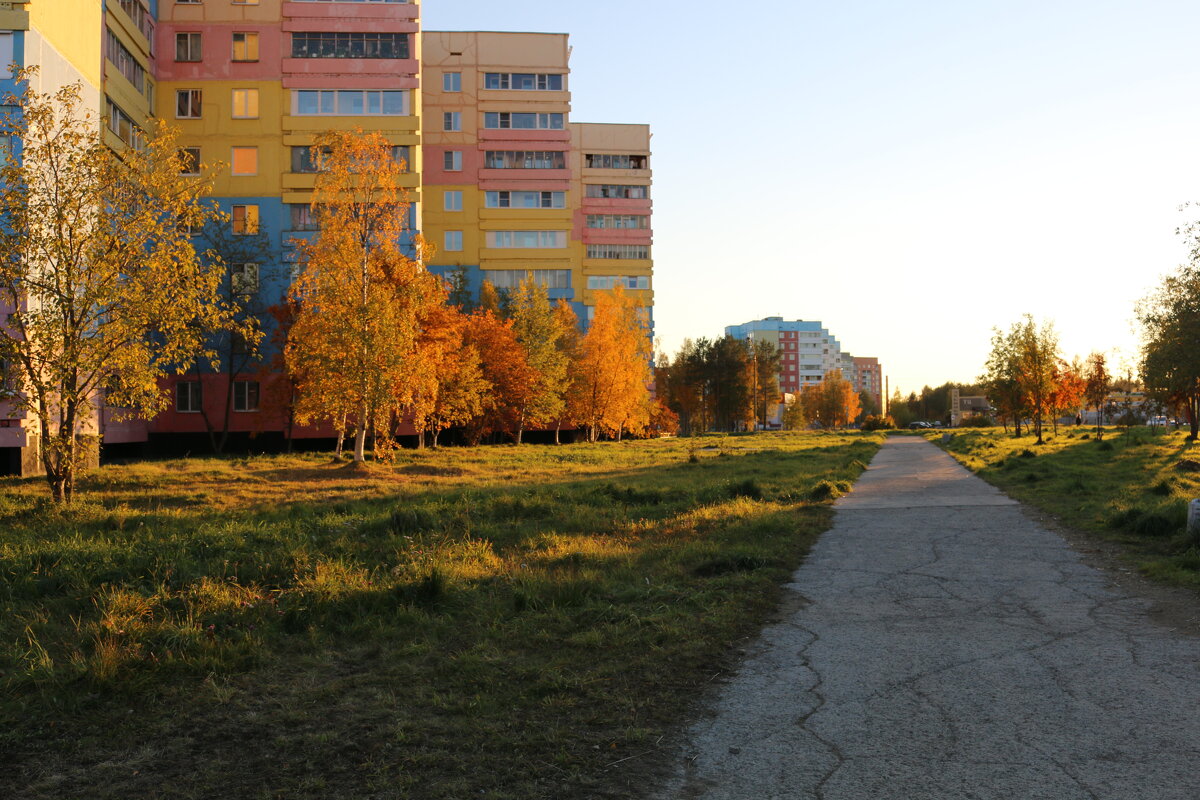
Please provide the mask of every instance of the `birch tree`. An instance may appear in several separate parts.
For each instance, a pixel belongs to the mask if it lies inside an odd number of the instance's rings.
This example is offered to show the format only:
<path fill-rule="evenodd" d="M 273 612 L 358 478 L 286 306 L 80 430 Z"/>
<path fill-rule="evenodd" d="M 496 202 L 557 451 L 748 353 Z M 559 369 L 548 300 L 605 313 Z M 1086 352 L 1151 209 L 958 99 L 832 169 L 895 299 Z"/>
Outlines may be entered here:
<path fill-rule="evenodd" d="M 3 119 L 2 133 L 17 144 L 0 162 L 0 303 L 9 314 L 0 325 L 0 356 L 9 366 L 13 389 L 7 398 L 11 414 L 25 413 L 36 422 L 37 447 L 54 500 L 71 501 L 86 453 L 97 446 L 96 412 L 104 401 L 130 415 L 152 416 L 168 405 L 161 383 L 169 374 L 181 374 L 198 361 L 218 363 L 211 334 L 235 327 L 229 307 L 220 294 L 226 268 L 216 259 L 201 259 L 187 231 L 203 227 L 217 212 L 202 199 L 211 185 L 208 178 L 187 177 L 174 130 L 154 121 L 140 148 L 113 152 L 102 141 L 99 120 L 84 108 L 78 83 L 46 95 L 26 87 L 19 96 L 5 98 L 14 110 Z"/>

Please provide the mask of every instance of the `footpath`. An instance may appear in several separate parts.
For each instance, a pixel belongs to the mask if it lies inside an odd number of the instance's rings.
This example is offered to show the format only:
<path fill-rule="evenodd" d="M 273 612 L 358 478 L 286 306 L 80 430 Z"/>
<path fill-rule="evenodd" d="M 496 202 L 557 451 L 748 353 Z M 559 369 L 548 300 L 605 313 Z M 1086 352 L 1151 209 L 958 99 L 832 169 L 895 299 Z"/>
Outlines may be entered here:
<path fill-rule="evenodd" d="M 835 522 L 792 578 L 782 620 L 766 629 L 714 703 L 711 714 L 693 725 L 660 800 L 834 800 L 966 798 L 1016 800 L 1132 799 L 1195 800 L 1200 797 L 1200 639 L 1150 620 L 1149 602 L 1116 589 L 1058 536 L 1035 523 L 1018 505 L 920 437 L 891 437 L 849 495 L 837 502 Z"/>

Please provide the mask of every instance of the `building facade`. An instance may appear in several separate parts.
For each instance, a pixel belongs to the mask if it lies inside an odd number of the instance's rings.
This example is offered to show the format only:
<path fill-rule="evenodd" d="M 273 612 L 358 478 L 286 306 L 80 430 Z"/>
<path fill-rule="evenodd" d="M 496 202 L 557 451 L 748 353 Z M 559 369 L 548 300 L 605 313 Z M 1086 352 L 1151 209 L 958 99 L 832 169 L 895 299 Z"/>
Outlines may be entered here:
<path fill-rule="evenodd" d="M 195 235 L 231 265 L 227 288 L 260 323 L 267 346 L 255 352 L 234 338 L 219 342 L 220 370 L 197 369 L 166 383 L 172 406 L 149 423 L 120 422 L 105 410 L 98 416 L 105 443 L 209 437 L 216 428 L 242 437 L 283 432 L 283 404 L 267 402 L 280 388 L 272 385 L 271 308 L 285 298 L 295 266 L 295 241 L 316 235 L 310 204 L 317 170 L 313 139 L 320 131 L 360 129 L 384 134 L 409 175 L 410 230 L 433 245 L 430 270 L 461 281 L 476 297 L 485 279 L 504 292 L 528 274 L 589 320 L 595 291 L 620 285 L 637 296 L 653 321 L 649 126 L 578 123 L 570 121 L 569 46 L 565 33 L 420 32 L 420 3 L 410 0 L 132 0 L 81 3 L 0 1 L 0 56 L 40 69 L 34 88 L 45 91 L 78 81 L 110 147 L 136 146 L 153 116 L 177 126 L 188 171 L 217 170 L 213 196 L 227 220 Z M 22 420 L 0 418 L 0 472 L 28 472 L 28 437 Z M 329 435 L 324 428 L 289 429 L 297 437 Z"/>
<path fill-rule="evenodd" d="M 856 357 L 844 351 L 838 339 L 819 321 L 785 320 L 781 317 L 768 317 L 737 325 L 725 327 L 725 334 L 735 338 L 769 342 L 776 347 L 780 356 L 779 383 L 781 394 L 785 395 L 798 393 L 804 386 L 819 383 L 829 371 L 839 369 L 858 391 L 868 391 L 879 404 L 882 400 L 882 368 L 876 357 Z"/>

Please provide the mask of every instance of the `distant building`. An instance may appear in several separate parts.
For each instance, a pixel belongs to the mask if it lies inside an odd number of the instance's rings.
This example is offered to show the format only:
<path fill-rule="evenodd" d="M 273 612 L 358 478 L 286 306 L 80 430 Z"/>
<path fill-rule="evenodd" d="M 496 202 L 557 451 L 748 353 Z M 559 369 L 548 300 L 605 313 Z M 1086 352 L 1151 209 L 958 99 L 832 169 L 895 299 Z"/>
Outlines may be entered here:
<path fill-rule="evenodd" d="M 840 343 L 820 321 L 785 320 L 781 317 L 769 317 L 737 325 L 725 327 L 725 333 L 736 338 L 771 342 L 780 352 L 779 384 L 782 395 L 797 393 L 806 385 L 819 383 L 828 371 L 840 369 L 857 391 L 867 390 L 875 398 L 877 403 L 882 403 L 882 369 L 876 357 L 855 357 L 843 351 Z"/>

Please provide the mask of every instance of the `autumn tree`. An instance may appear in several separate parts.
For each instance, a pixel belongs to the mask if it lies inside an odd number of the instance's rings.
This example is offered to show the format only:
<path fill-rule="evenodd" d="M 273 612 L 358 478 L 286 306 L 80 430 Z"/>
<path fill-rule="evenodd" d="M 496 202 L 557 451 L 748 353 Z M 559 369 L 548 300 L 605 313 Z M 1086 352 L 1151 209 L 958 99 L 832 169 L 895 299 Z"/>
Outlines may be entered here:
<path fill-rule="evenodd" d="M 1084 400 L 1087 405 L 1097 410 L 1097 439 L 1103 439 L 1103 420 L 1105 407 L 1111 388 L 1111 377 L 1107 371 L 1105 354 L 1093 351 L 1087 358 L 1084 373 L 1085 386 L 1084 391 Z"/>
<path fill-rule="evenodd" d="M 418 357 L 422 362 L 413 392 L 411 413 L 422 447 L 426 431 L 430 433 L 433 447 L 437 447 L 439 434 L 448 427 L 464 425 L 482 413 L 484 400 L 492 387 L 484 377 L 478 350 L 465 340 L 467 317 L 454 305 L 434 305 L 423 323 L 418 348 Z"/>
<path fill-rule="evenodd" d="M 464 343 L 474 348 L 478 354 L 484 380 L 488 386 L 477 413 L 467 424 L 468 440 L 476 445 L 486 436 L 499 431 L 512 432 L 515 439 L 516 421 L 520 409 L 527 404 L 534 389 L 536 375 L 528 363 L 524 349 L 517 340 L 512 321 L 502 319 L 491 311 L 481 307 L 466 319 Z"/>
<path fill-rule="evenodd" d="M 569 303 L 561 299 L 554 306 L 553 320 L 558 331 L 556 345 L 568 369 L 564 382 L 563 408 L 555 419 L 555 445 L 560 444 L 560 433 L 563 425 L 570 423 L 570 409 L 566 401 L 571 385 L 570 365 L 578 356 L 582 339 L 577 316 Z"/>
<path fill-rule="evenodd" d="M 301 270 L 290 291 L 299 309 L 287 345 L 286 360 L 299 385 L 296 414 L 301 423 L 323 418 L 343 427 L 347 418 L 356 425 L 353 461 L 364 462 L 367 431 L 372 426 L 385 437 L 412 400 L 413 374 L 421 366 L 416 354 L 422 316 L 440 300 L 440 282 L 401 249 L 409 206 L 402 184 L 402 165 L 393 158 L 391 144 L 381 133 L 330 131 L 315 138 L 320 163 L 311 207 L 320 227 L 316 239 L 299 245 Z"/>
<path fill-rule="evenodd" d="M 27 87 L 19 95 L 5 100 L 14 110 L 3 118 L 3 134 L 20 143 L 18 158 L 6 149 L 0 164 L 0 298 L 10 314 L 0 328 L 0 358 L 9 365 L 14 390 L 7 398 L 9 408 L 36 421 L 35 435 L 41 462 L 54 499 L 64 503 L 73 497 L 78 469 L 97 444 L 96 410 L 102 402 L 148 418 L 168 403 L 160 383 L 168 375 L 185 371 L 197 360 L 216 361 L 210 335 L 235 324 L 220 291 L 225 272 L 223 265 L 200 258 L 187 231 L 200 228 L 217 213 L 203 198 L 211 180 L 185 177 L 175 132 L 153 121 L 141 148 L 113 152 L 102 142 L 99 120 L 84 109 L 78 83 L 44 95 Z"/>
<path fill-rule="evenodd" d="M 1069 363 L 1059 358 L 1053 368 L 1052 383 L 1049 405 L 1055 434 L 1057 434 L 1057 424 L 1059 417 L 1066 415 L 1076 415 L 1083 405 L 1086 382 L 1083 365 L 1076 359 Z"/>
<path fill-rule="evenodd" d="M 646 400 L 650 378 L 650 340 L 635 300 L 618 285 L 614 290 L 595 293 L 595 311 L 587 332 L 581 340 L 578 355 L 570 367 L 572 382 L 568 400 L 572 417 L 587 430 L 588 441 L 596 441 L 601 433 L 617 435 L 633 426 L 649 411 Z"/>
<path fill-rule="evenodd" d="M 1155 397 L 1180 410 L 1190 426 L 1189 440 L 1195 440 L 1200 434 L 1200 348 L 1197 344 L 1200 340 L 1200 238 L 1195 226 L 1186 229 L 1191 249 L 1191 259 L 1174 273 L 1165 277 L 1157 290 L 1139 303 L 1137 313 L 1142 331 L 1142 339 L 1140 371 L 1148 391 Z"/>
<path fill-rule="evenodd" d="M 567 371 L 568 359 L 557 343 L 564 332 L 549 301 L 547 290 L 528 276 L 520 281 L 510 300 L 509 311 L 514 333 L 525 354 L 527 364 L 532 373 L 532 385 L 516 411 L 516 443 L 520 445 L 525 427 L 545 427 L 558 419 L 565 408 L 565 396 L 568 385 Z"/>
<path fill-rule="evenodd" d="M 1032 413 L 1032 420 L 1038 445 L 1043 443 L 1043 423 L 1046 416 L 1053 414 L 1053 394 L 1055 382 L 1055 369 L 1060 360 L 1057 334 L 1049 321 L 1038 326 L 1030 315 L 1026 314 L 1013 330 L 1016 337 L 1018 364 L 1018 383 L 1025 397 L 1025 403 Z"/>

